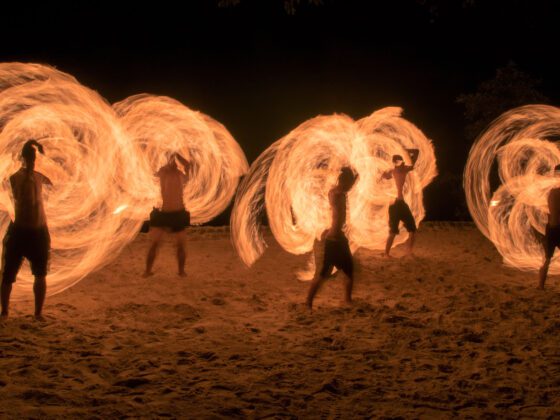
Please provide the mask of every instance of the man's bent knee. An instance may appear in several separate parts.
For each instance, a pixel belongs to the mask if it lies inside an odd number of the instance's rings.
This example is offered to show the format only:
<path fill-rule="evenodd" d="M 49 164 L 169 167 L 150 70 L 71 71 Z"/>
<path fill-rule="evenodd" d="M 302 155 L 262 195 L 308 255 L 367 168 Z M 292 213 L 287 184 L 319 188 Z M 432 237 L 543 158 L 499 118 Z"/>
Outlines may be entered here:
<path fill-rule="evenodd" d="M 46 284 L 46 276 L 35 276 L 34 283 L 34 285 L 41 286 L 47 285 Z"/>

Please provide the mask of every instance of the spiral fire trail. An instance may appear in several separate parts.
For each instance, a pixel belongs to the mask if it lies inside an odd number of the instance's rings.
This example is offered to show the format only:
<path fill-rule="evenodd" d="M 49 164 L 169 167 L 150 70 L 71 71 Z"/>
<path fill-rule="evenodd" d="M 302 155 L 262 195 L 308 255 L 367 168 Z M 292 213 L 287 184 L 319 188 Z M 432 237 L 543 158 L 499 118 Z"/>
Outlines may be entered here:
<path fill-rule="evenodd" d="M 529 105 L 514 109 L 505 113 L 493 122 L 485 132 L 480 135 L 471 148 L 464 175 L 464 184 L 468 207 L 475 222 L 483 234 L 492 241 L 502 256 L 505 264 L 524 270 L 536 270 L 542 265 L 544 253 L 541 241 L 544 234 L 547 221 L 548 206 L 547 201 L 548 193 L 552 188 L 560 186 L 560 179 L 553 176 L 552 172 L 555 166 L 560 163 L 560 152 L 556 143 L 560 137 L 560 109 L 552 106 L 540 105 Z M 560 258 L 557 254 L 553 259 L 550 268 L 550 273 L 556 274 L 560 273 Z"/>
<path fill-rule="evenodd" d="M 417 222 L 423 219 L 422 189 L 436 176 L 436 164 L 433 146 L 420 130 L 401 116 L 401 108 L 389 107 L 380 110 L 363 119 L 356 121 L 345 115 L 320 116 L 307 121 L 269 147 L 251 166 L 237 193 L 231 219 L 232 240 L 242 260 L 250 266 L 262 255 L 266 246 L 261 230 L 261 221 L 265 208 L 272 233 L 283 249 L 295 254 L 303 254 L 312 250 L 315 242 L 330 225 L 331 212 L 327 197 L 328 191 L 335 185 L 340 167 L 351 165 L 359 174 L 358 181 L 349 194 L 346 233 L 353 249 L 364 247 L 374 250 L 383 249 L 388 232 L 387 221 L 388 208 L 397 196 L 393 180 L 381 180 L 381 174 L 392 167 L 391 158 L 393 154 L 401 154 L 410 165 L 406 148 L 418 148 L 420 152 L 415 171 L 411 172 L 404 189 L 405 197 Z M 396 244 L 406 240 L 406 235 L 398 235 Z M 309 272 L 303 276 L 309 279 Z"/>
<path fill-rule="evenodd" d="M 184 202 L 191 215 L 191 223 L 200 224 L 211 220 L 225 209 L 235 193 L 240 177 L 248 171 L 248 164 L 241 148 L 224 126 L 206 115 L 188 108 L 172 98 L 142 94 L 129 97 L 113 106 L 125 130 L 134 144 L 137 158 L 129 160 L 128 165 L 131 172 L 142 176 L 134 177 L 126 184 L 127 192 L 138 201 L 131 207 L 130 212 L 135 214 L 134 218 L 143 217 L 160 198 L 159 184 L 153 174 L 166 163 L 169 155 L 177 151 L 190 162 L 188 187 L 184 191 Z"/>
<path fill-rule="evenodd" d="M 43 173 L 53 181 L 53 188 L 44 188 L 44 200 L 52 247 L 49 273 L 47 279 L 49 295 L 58 293 L 73 285 L 86 275 L 112 260 L 124 246 L 134 239 L 142 222 L 160 198 L 159 187 L 153 174 L 171 152 L 178 152 L 191 161 L 190 180 L 185 192 L 185 202 L 191 212 L 193 223 L 203 223 L 221 212 L 232 198 L 240 176 L 246 171 L 248 166 L 242 151 L 225 127 L 203 114 L 196 112 L 169 98 L 144 95 L 133 96 L 111 107 L 100 95 L 78 83 L 73 77 L 48 66 L 18 63 L 2 63 L 0 67 L 0 174 L 2 181 L 0 189 L 0 232 L 4 233 L 14 214 L 9 178 L 19 167 L 21 147 L 30 138 L 40 139 L 46 153 L 37 157 L 36 170 Z M 13 289 L 13 299 L 31 297 L 33 280 L 28 266 L 24 263 Z"/>
<path fill-rule="evenodd" d="M 110 106 L 95 92 L 81 85 L 72 77 L 49 67 L 31 64 L 9 63 L 0 65 L 0 174 L 2 181 L 0 192 L 0 231 L 5 232 L 14 210 L 8 178 L 20 167 L 19 157 L 22 145 L 30 138 L 39 138 L 47 153 L 38 156 L 35 169 L 52 179 L 53 187 L 45 190 L 45 207 L 51 236 L 52 248 L 48 292 L 54 294 L 62 291 L 105 263 L 136 235 L 141 221 L 128 220 L 112 213 L 122 200 L 122 191 L 117 187 L 123 178 L 123 157 L 132 150 Z M 13 298 L 18 299 L 31 296 L 33 280 L 29 268 L 24 264 L 13 290 Z"/>

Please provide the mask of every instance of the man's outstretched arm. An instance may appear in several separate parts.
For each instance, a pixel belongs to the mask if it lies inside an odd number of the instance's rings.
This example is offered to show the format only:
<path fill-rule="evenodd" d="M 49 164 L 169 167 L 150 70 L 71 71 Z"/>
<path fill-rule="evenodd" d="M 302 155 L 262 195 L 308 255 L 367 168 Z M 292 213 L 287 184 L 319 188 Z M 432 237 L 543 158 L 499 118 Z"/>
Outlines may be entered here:
<path fill-rule="evenodd" d="M 176 158 L 183 167 L 184 171 L 185 171 L 184 176 L 184 181 L 186 182 L 188 180 L 190 168 L 190 164 L 188 160 L 186 160 L 183 156 L 178 153 L 174 153 Z"/>
<path fill-rule="evenodd" d="M 49 186 L 53 186 L 53 184 L 51 180 L 48 177 L 41 173 L 39 173 L 41 177 L 41 182 Z"/>
<path fill-rule="evenodd" d="M 379 181 L 386 179 L 386 180 L 391 179 L 393 175 L 393 171 L 392 170 L 388 170 L 384 172 L 380 175 Z"/>
<path fill-rule="evenodd" d="M 184 158 L 183 156 L 176 152 L 175 155 L 175 156 L 180 163 L 184 166 L 187 167 L 189 165 L 189 161 Z"/>
<path fill-rule="evenodd" d="M 15 203 L 18 199 L 19 201 L 18 191 L 15 178 L 13 177 L 15 176 L 11 176 L 9 180 L 12 194 L 13 203 L 15 206 Z"/>
<path fill-rule="evenodd" d="M 406 149 L 407 153 L 408 152 L 411 159 L 412 165 L 410 166 L 414 167 L 419 155 L 419 149 Z"/>

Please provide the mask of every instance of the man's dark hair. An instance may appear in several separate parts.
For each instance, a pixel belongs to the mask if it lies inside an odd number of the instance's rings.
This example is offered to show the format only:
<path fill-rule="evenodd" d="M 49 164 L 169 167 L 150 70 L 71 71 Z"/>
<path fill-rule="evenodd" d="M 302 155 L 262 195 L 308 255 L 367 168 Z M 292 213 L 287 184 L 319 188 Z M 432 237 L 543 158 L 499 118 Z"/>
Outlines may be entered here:
<path fill-rule="evenodd" d="M 403 157 L 400 155 L 396 154 L 392 156 L 392 162 L 395 163 L 398 161 L 404 161 Z"/>
<path fill-rule="evenodd" d="M 341 168 L 339 176 L 339 182 L 344 185 L 352 186 L 352 185 L 355 181 L 357 177 L 357 175 L 351 167 L 347 166 Z"/>
<path fill-rule="evenodd" d="M 26 162 L 32 161 L 34 162 L 36 158 L 36 147 L 42 155 L 43 154 L 44 154 L 43 146 L 33 139 L 31 139 L 26 142 L 22 148 L 21 155 Z"/>
<path fill-rule="evenodd" d="M 554 167 L 554 171 L 560 171 L 560 164 L 559 164 Z"/>

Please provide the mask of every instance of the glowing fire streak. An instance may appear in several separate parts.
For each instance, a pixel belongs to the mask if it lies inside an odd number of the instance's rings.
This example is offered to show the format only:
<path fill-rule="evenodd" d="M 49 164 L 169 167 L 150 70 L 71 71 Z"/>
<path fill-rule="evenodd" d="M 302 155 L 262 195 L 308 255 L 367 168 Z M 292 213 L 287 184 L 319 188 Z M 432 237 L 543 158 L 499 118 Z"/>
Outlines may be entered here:
<path fill-rule="evenodd" d="M 560 178 L 553 176 L 553 169 L 560 161 L 560 152 L 555 142 L 560 136 L 560 109 L 551 106 L 539 105 L 531 105 L 514 109 L 504 114 L 493 122 L 485 132 L 476 140 L 471 149 L 465 170 L 464 183 L 468 206 L 471 214 L 481 232 L 492 241 L 502 256 L 505 264 L 524 270 L 537 270 L 542 264 L 544 253 L 541 242 L 547 221 L 548 206 L 547 199 L 549 190 L 560 185 Z M 550 267 L 550 273 L 560 274 L 560 257 L 557 252 Z M 497 171 L 500 185 L 492 191 L 490 182 L 494 167 Z"/>
<path fill-rule="evenodd" d="M 117 215 L 124 211 L 128 206 L 129 205 L 121 205 L 115 209 L 113 213 L 115 215 Z"/>
<path fill-rule="evenodd" d="M 422 190 L 436 176 L 436 163 L 432 144 L 417 127 L 401 117 L 402 109 L 392 107 L 382 109 L 363 119 L 356 121 L 345 115 L 320 116 L 307 121 L 269 147 L 251 166 L 248 174 L 240 184 L 232 213 L 231 224 L 232 240 L 242 260 L 248 265 L 252 265 L 264 251 L 266 244 L 260 228 L 265 207 L 272 234 L 284 249 L 297 255 L 311 251 L 322 234 L 330 225 L 331 210 L 326 195 L 336 182 L 340 167 L 350 164 L 359 174 L 359 180 L 349 194 L 346 232 L 353 250 L 360 247 L 376 250 L 383 249 L 388 233 L 388 207 L 396 197 L 394 180 L 381 180 L 381 174 L 392 167 L 391 160 L 392 154 L 401 154 L 410 165 L 405 148 L 416 148 L 420 150 L 419 158 L 405 185 L 404 195 L 418 224 L 423 218 Z M 313 268 L 301 274 L 299 278 L 310 279 Z M 396 243 L 406 241 L 406 235 L 398 235 Z"/>
<path fill-rule="evenodd" d="M 114 258 L 125 245 L 134 239 L 142 222 L 159 199 L 159 187 L 153 174 L 167 151 L 178 151 L 192 161 L 191 178 L 185 199 L 195 223 L 209 220 L 224 208 L 232 197 L 239 178 L 247 169 L 248 165 L 239 147 L 223 126 L 205 115 L 192 111 L 172 99 L 143 95 L 130 98 L 112 107 L 97 93 L 81 85 L 72 76 L 42 65 L 15 63 L 0 64 L 0 175 L 2 179 L 0 190 L 0 231 L 2 236 L 14 214 L 9 178 L 20 166 L 19 158 L 22 145 L 30 138 L 40 138 L 45 148 L 45 155 L 38 154 L 36 169 L 49 177 L 55 185 L 43 189 L 52 246 L 48 283 L 48 295 L 61 292 Z M 32 294 L 32 275 L 25 263 L 13 288 L 13 299 L 29 298 Z"/>
<path fill-rule="evenodd" d="M 133 96 L 113 106 L 124 128 L 134 143 L 139 159 L 127 161 L 129 170 L 134 175 L 127 181 L 126 188 L 138 201 L 133 211 L 137 218 L 145 217 L 152 207 L 160 198 L 158 179 L 152 175 L 167 162 L 168 157 L 176 151 L 192 163 L 186 172 L 189 177 L 188 186 L 184 191 L 184 202 L 191 215 L 191 223 L 198 224 L 211 220 L 226 208 L 235 193 L 240 177 L 248 171 L 248 164 L 241 148 L 224 126 L 206 115 L 188 108 L 174 99 L 143 94 Z"/>

